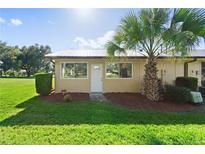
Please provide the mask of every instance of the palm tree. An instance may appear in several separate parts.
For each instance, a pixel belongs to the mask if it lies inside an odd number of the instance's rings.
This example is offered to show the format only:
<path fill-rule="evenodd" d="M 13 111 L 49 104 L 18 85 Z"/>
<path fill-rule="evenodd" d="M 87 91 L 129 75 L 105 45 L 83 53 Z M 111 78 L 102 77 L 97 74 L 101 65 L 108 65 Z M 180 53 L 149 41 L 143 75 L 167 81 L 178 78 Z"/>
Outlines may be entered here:
<path fill-rule="evenodd" d="M 117 53 L 126 53 L 127 50 L 132 50 L 141 54 L 146 57 L 147 57 L 147 61 L 145 65 L 144 88 L 145 96 L 149 99 L 153 101 L 158 101 L 160 97 L 159 91 L 159 80 L 157 76 L 157 58 L 162 54 L 172 54 L 174 55 L 179 54 L 182 56 L 186 56 L 195 46 L 199 45 L 200 41 L 205 39 L 205 9 L 155 9 L 141 9 L 140 13 L 136 15 L 133 11 L 123 18 L 122 19 L 120 24 L 117 29 L 112 41 L 109 41 L 106 45 L 107 50 L 108 54 L 113 56 Z"/>

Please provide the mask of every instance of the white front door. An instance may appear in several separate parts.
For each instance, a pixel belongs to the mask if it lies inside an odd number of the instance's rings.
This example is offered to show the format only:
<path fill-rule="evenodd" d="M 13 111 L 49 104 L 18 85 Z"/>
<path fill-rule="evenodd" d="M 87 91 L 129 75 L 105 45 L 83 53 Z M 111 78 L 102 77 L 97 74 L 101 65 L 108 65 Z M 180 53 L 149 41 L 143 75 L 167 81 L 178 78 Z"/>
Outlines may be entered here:
<path fill-rule="evenodd" d="M 92 64 L 91 67 L 91 92 L 102 92 L 102 65 L 100 64 Z"/>

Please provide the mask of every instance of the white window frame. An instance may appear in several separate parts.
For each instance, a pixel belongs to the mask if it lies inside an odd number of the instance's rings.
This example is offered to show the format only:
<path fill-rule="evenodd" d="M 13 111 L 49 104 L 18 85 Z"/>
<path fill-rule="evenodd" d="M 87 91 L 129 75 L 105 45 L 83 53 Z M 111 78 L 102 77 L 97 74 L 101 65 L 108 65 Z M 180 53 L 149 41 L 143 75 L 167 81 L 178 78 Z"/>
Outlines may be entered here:
<path fill-rule="evenodd" d="M 72 61 L 72 62 L 60 62 L 60 79 L 73 80 L 85 80 L 89 79 L 89 67 L 88 62 L 81 62 L 83 61 L 79 62 L 76 62 Z M 77 63 L 86 63 L 87 65 L 87 77 L 85 78 L 68 78 L 64 77 L 64 75 L 62 73 L 62 64 L 65 66 L 66 63 L 74 64 Z"/>
<path fill-rule="evenodd" d="M 129 80 L 133 79 L 133 69 L 134 71 L 133 66 L 133 62 L 106 62 L 105 65 L 105 79 L 112 80 Z M 122 77 L 118 78 L 110 78 L 106 76 L 107 69 L 107 65 L 111 63 L 114 63 L 119 64 L 126 63 L 131 64 L 132 68 L 132 70 L 131 77 L 127 78 L 120 78 Z"/>

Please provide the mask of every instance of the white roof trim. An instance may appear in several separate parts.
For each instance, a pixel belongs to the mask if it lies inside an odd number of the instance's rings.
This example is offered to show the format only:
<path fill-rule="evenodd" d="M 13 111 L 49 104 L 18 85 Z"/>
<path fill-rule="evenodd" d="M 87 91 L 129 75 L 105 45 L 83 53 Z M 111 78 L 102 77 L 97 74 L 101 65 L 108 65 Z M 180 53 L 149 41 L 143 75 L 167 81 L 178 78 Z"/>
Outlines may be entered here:
<path fill-rule="evenodd" d="M 55 58 L 63 58 L 61 57 L 68 58 L 77 57 L 81 58 L 85 57 L 86 58 L 95 58 L 99 57 L 104 58 L 102 57 L 107 57 L 108 55 L 106 50 L 89 50 L 85 49 L 87 50 L 69 50 L 56 52 L 48 54 L 44 57 Z M 144 57 L 140 52 L 136 52 L 131 50 L 129 50 L 125 52 L 127 53 L 125 54 L 115 54 L 115 56 L 117 56 L 124 57 L 122 56 L 131 57 Z M 189 55 L 186 57 L 196 57 L 205 58 L 205 49 L 203 50 L 195 50 L 191 51 Z M 173 55 L 163 54 L 161 54 L 160 57 L 173 57 Z M 182 57 L 179 54 L 174 57 Z"/>

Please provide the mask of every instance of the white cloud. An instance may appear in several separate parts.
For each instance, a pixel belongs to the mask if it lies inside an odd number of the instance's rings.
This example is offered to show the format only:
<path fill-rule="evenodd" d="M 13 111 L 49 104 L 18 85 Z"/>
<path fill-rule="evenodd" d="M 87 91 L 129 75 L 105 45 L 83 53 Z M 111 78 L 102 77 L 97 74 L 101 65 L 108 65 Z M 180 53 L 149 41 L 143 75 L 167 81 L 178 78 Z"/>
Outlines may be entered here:
<path fill-rule="evenodd" d="M 0 19 L 0 24 L 2 24 L 6 22 L 1 16 Z"/>
<path fill-rule="evenodd" d="M 10 21 L 12 25 L 17 26 L 22 25 L 24 23 L 19 19 L 11 19 Z"/>
<path fill-rule="evenodd" d="M 49 20 L 48 19 L 47 23 L 52 25 L 55 24 L 53 21 Z"/>
<path fill-rule="evenodd" d="M 95 39 L 91 39 L 82 37 L 75 37 L 75 39 L 73 41 L 78 44 L 79 49 L 80 48 L 93 49 L 103 49 L 105 45 L 108 41 L 112 40 L 113 37 L 115 33 L 114 31 L 108 31 L 101 37 L 99 37 Z"/>

